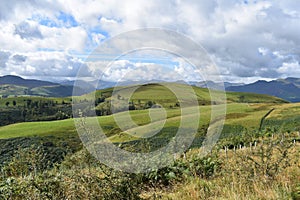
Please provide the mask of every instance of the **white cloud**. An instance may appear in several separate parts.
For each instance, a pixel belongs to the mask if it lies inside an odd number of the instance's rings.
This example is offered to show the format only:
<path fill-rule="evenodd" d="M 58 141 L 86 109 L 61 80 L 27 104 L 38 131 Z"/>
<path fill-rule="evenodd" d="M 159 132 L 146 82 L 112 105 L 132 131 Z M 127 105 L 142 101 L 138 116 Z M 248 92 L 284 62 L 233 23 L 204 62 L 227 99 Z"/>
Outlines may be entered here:
<path fill-rule="evenodd" d="M 51 27 L 41 26 L 41 31 L 45 38 L 43 41 L 39 42 L 36 43 L 36 47 L 39 48 L 46 48 L 58 50 L 75 50 L 80 52 L 84 51 L 85 45 L 87 41 L 87 34 L 85 30 L 81 27 L 64 28 Z"/>
<path fill-rule="evenodd" d="M 284 77 L 295 76 L 300 77 L 300 66 L 298 60 L 297 62 L 285 63 L 282 64 L 282 66 L 280 66 L 277 70 L 279 73 L 284 74 Z"/>
<path fill-rule="evenodd" d="M 131 80 L 136 81 L 163 80 L 172 81 L 181 80 L 186 79 L 184 80 L 189 80 L 194 77 L 195 73 L 191 71 L 186 70 L 182 70 L 183 62 L 177 66 L 173 67 L 173 66 L 164 65 L 155 63 L 147 62 L 131 62 L 127 60 L 117 60 L 112 63 L 97 61 L 99 62 L 92 62 L 88 63 L 89 68 L 95 78 L 98 79 L 108 81 L 116 81 L 114 82 L 123 81 L 129 81 Z M 185 65 L 189 65 L 186 62 Z"/>
<path fill-rule="evenodd" d="M 300 63 L 300 4 L 295 0 L 254 1 L 230 0 L 226 1 L 216 0 L 158 1 L 160 0 L 148 1 L 135 0 L 131 1 L 104 0 L 94 1 L 86 1 L 80 0 L 75 2 L 70 0 L 62 1 L 20 1 L 13 0 L 0 3 L 0 51 L 12 54 L 26 56 L 26 60 L 20 63 L 18 57 L 6 56 L 0 53 L 1 74 L 19 72 L 37 75 L 41 73 L 62 73 L 61 75 L 69 76 L 72 70 L 72 76 L 77 68 L 72 66 L 76 62 L 66 56 L 74 51 L 84 53 L 99 44 L 108 36 L 113 36 L 129 30 L 147 27 L 158 27 L 171 29 L 187 35 L 197 42 L 203 45 L 219 67 L 224 78 L 228 80 L 249 80 L 261 78 L 265 79 L 299 75 L 297 65 L 290 68 L 291 63 Z M 149 69 L 158 70 L 153 64 L 137 68 L 139 73 L 152 76 Z M 41 57 L 38 61 L 34 61 L 39 51 L 51 50 L 45 58 Z M 125 73 L 126 69 L 119 69 L 115 72 L 118 77 Z M 56 51 L 64 51 L 65 56 L 57 57 Z M 189 71 L 186 66 L 177 66 L 178 71 L 182 70 Z M 65 71 L 59 68 L 62 64 L 68 68 L 74 68 Z M 26 70 L 27 65 L 32 67 L 36 70 Z M 149 36 L 147 44 L 152 44 Z M 72 25 L 72 19 L 77 23 Z M 193 54 L 192 48 L 189 54 Z M 67 20 L 66 16 L 72 18 Z"/>
<path fill-rule="evenodd" d="M 63 52 L 40 52 L 17 54 L 14 55 L 7 53 L 8 57 L 5 63 L 5 67 L 0 69 L 2 75 L 9 74 L 20 75 L 26 77 L 39 77 L 43 79 L 49 77 L 53 80 L 60 80 L 68 78 L 75 78 L 80 67 L 85 67 L 84 62 L 77 58 Z M 89 70 L 85 70 L 84 76 L 91 76 Z"/>
<path fill-rule="evenodd" d="M 29 65 L 26 65 L 25 69 L 25 73 L 26 72 L 30 74 L 34 74 L 36 72 L 36 68 Z"/>

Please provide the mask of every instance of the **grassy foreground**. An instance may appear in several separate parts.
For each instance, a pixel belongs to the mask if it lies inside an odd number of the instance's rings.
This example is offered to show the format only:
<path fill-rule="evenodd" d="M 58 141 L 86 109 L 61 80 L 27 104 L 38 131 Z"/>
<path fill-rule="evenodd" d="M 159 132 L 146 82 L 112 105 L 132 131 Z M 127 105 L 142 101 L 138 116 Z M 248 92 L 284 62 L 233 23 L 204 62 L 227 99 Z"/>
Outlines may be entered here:
<path fill-rule="evenodd" d="M 35 148 L 21 149 L 16 156 L 9 164 L 2 168 L 2 175 L 0 179 L 0 199 L 7 199 L 175 199 L 240 199 L 244 200 L 269 199 L 292 199 L 296 200 L 300 198 L 300 159 L 300 144 L 291 142 L 298 137 L 296 132 L 288 134 L 277 134 L 273 137 L 256 136 L 257 145 L 240 149 L 226 151 L 218 144 L 209 155 L 202 157 L 200 149 L 193 149 L 186 154 L 175 159 L 173 165 L 157 170 L 151 171 L 147 174 L 129 174 L 106 167 L 97 161 L 84 149 L 72 155 L 68 155 L 61 164 L 57 164 L 54 168 L 42 170 L 41 153 Z"/>

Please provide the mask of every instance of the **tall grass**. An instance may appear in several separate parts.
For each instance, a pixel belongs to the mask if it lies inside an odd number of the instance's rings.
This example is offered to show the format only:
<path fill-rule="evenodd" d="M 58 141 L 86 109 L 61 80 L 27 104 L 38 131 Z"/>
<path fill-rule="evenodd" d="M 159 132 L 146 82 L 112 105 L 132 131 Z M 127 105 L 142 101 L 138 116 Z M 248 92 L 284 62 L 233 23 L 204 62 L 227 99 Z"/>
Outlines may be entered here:
<path fill-rule="evenodd" d="M 50 169 L 41 170 L 43 160 L 37 149 L 32 148 L 22 149 L 8 165 L 2 168 L 0 179 L 0 199 L 141 199 L 248 199 L 299 199 L 300 169 L 300 144 L 292 141 L 295 135 L 287 134 L 283 136 L 279 134 L 273 137 L 259 137 L 257 146 L 247 147 L 236 150 L 228 150 L 226 155 L 223 148 L 217 147 L 207 157 L 201 157 L 199 148 L 191 150 L 184 156 L 177 158 L 172 165 L 146 174 L 129 174 L 106 167 L 96 160 L 84 149 L 74 154 L 69 154 L 61 164 L 57 164 Z"/>

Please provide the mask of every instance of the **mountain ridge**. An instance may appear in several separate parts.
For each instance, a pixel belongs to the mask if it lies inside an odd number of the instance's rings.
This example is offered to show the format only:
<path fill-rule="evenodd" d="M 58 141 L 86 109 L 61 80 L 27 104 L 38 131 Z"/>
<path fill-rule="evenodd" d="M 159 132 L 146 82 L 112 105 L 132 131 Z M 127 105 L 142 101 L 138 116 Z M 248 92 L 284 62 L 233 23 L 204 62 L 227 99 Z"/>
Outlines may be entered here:
<path fill-rule="evenodd" d="M 116 82 L 99 80 L 89 81 L 78 80 L 76 81 L 64 81 L 59 83 L 33 79 L 25 79 L 21 77 L 13 75 L 7 75 L 0 77 L 0 95 L 5 97 L 11 95 L 30 95 L 54 97 L 58 97 L 71 96 L 75 90 L 76 92 L 76 96 L 91 92 L 95 90 L 109 88 L 117 86 L 123 86 L 140 84 L 155 83 L 165 82 L 167 81 L 157 80 L 133 81 Z M 240 92 L 244 92 L 269 95 L 281 98 L 291 102 L 300 102 L 300 78 L 290 77 L 286 77 L 288 78 L 269 81 L 259 80 L 250 84 L 225 82 L 223 83 L 218 83 L 211 81 L 191 81 L 187 82 L 182 80 L 175 81 L 178 82 L 204 88 L 219 89 L 225 89 L 227 91 Z"/>
<path fill-rule="evenodd" d="M 227 91 L 240 92 L 248 92 L 260 94 L 265 94 L 278 97 L 287 100 L 291 102 L 300 102 L 300 78 L 288 77 L 288 78 L 269 81 L 259 80 L 253 83 L 247 84 L 240 86 L 231 86 L 226 88 Z"/>
<path fill-rule="evenodd" d="M 63 97 L 72 96 L 73 92 L 74 86 L 66 85 L 60 85 L 62 84 L 52 82 L 33 79 L 25 79 L 21 77 L 13 75 L 8 75 L 0 77 L 0 96 L 2 97 L 15 96 L 33 96 L 56 97 Z M 77 93 L 82 94 L 86 93 L 83 88 L 76 87 L 76 89 Z"/>
<path fill-rule="evenodd" d="M 6 84 L 13 85 L 23 86 L 31 88 L 36 87 L 44 86 L 55 85 L 59 85 L 58 83 L 54 83 L 52 82 L 39 80 L 33 79 L 25 79 L 21 77 L 13 75 L 6 75 L 1 77 L 0 78 L 0 85 Z"/>

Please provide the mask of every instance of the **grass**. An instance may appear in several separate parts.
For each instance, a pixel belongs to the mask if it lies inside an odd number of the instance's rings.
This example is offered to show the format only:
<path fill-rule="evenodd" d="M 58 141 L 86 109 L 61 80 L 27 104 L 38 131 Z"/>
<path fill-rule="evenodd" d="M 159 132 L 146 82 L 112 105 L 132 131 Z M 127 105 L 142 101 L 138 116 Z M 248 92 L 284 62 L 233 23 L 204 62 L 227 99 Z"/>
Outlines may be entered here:
<path fill-rule="evenodd" d="M 261 144 L 261 146 L 255 149 L 245 148 L 234 151 L 229 151 L 226 155 L 223 150 L 214 152 L 221 163 L 221 166 L 212 177 L 204 178 L 197 176 L 189 176 L 182 182 L 175 182 L 172 187 L 157 188 L 153 190 L 145 191 L 141 194 L 144 199 L 184 199 L 188 200 L 201 199 L 243 199 L 247 200 L 266 199 L 299 199 L 299 188 L 300 180 L 299 176 L 300 172 L 299 158 L 300 154 L 300 145 L 298 144 L 293 145 L 288 149 L 286 148 L 280 149 L 288 151 L 287 165 L 279 167 L 279 171 L 271 177 L 266 176 L 262 173 L 265 169 L 263 164 L 259 169 L 246 162 L 247 157 L 257 153 L 261 155 L 260 148 L 268 149 L 268 144 Z M 277 147 L 273 148 L 274 154 L 269 158 L 266 151 L 267 158 L 263 160 L 257 159 L 257 163 L 261 164 L 267 162 L 271 165 L 277 165 L 279 160 L 279 165 L 283 164 L 280 160 L 279 152 L 275 152 Z M 198 154 L 198 149 L 195 149 L 187 153 L 187 160 Z M 257 169 L 254 174 L 250 173 L 253 169 Z M 273 143 L 276 139 L 272 139 Z"/>
<path fill-rule="evenodd" d="M 190 97 L 195 95 L 200 105 L 204 104 L 206 105 L 210 104 L 211 100 L 211 95 L 209 90 L 205 88 L 201 88 L 193 86 L 188 86 L 183 84 L 175 83 L 167 83 L 157 84 L 153 83 L 151 84 L 137 85 L 112 88 L 101 90 L 84 95 L 80 97 L 74 98 L 83 99 L 89 99 L 93 97 L 99 98 L 102 94 L 107 97 L 111 97 L 113 92 L 117 97 L 118 93 L 121 97 L 127 97 L 131 96 L 130 101 L 134 101 L 134 103 L 138 103 L 139 99 L 143 103 L 150 100 L 160 104 L 166 107 L 173 105 L 178 101 L 176 94 L 181 97 L 183 101 L 189 101 Z M 260 103 L 285 103 L 288 102 L 279 98 L 266 95 L 248 93 L 232 92 L 226 92 L 227 99 L 228 103 L 236 102 L 243 103 L 241 102 Z M 217 96 L 221 94 L 221 92 L 217 91 L 210 91 Z M 134 91 L 133 96 L 129 95 L 129 93 Z M 225 101 L 225 99 L 221 99 L 221 101 Z M 220 102 L 220 99 L 215 100 Z"/>
<path fill-rule="evenodd" d="M 231 150 L 225 154 L 224 149 L 216 148 L 204 159 L 199 153 L 201 149 L 194 149 L 186 153 L 186 157 L 178 157 L 171 166 L 152 171 L 148 174 L 130 174 L 115 170 L 103 165 L 96 160 L 84 149 L 66 157 L 64 161 L 53 168 L 42 171 L 36 170 L 41 164 L 41 154 L 35 149 L 20 150 L 14 159 L 2 169 L 2 176 L 0 176 L 0 198 L 7 199 L 118 199 L 185 199 L 189 200 L 208 199 L 239 199 L 243 200 L 270 199 L 299 199 L 300 189 L 300 180 L 299 176 L 300 170 L 299 160 L 300 146 L 298 142 L 289 147 L 285 146 L 280 150 L 288 152 L 287 165 L 281 165 L 281 154 L 274 153 L 270 157 L 267 150 L 263 154 L 265 159 L 255 159 L 260 164 L 269 163 L 276 166 L 279 159 L 279 169 L 276 174 L 265 176 L 265 164 L 257 167 L 246 162 L 248 156 L 261 155 L 261 148 L 268 149 L 270 144 L 260 142 L 257 148 L 243 148 L 235 151 Z M 280 144 L 281 137 L 268 138 L 259 138 Z M 287 134 L 285 142 L 289 144 L 289 138 Z"/>
<path fill-rule="evenodd" d="M 136 89 L 134 94 L 131 99 L 136 102 L 140 101 L 146 101 L 150 99 L 158 103 L 165 104 L 165 111 L 158 109 L 137 110 L 129 111 L 129 114 L 132 119 L 133 124 L 128 123 L 128 112 L 123 112 L 112 115 L 97 117 L 100 125 L 112 142 L 126 142 L 135 140 L 139 140 L 139 137 L 145 137 L 155 130 L 161 129 L 161 134 L 171 137 L 176 127 L 179 126 L 181 118 L 181 109 L 174 107 L 170 109 L 168 105 L 174 104 L 177 99 L 175 95 L 164 86 L 157 84 L 147 84 L 137 88 L 136 86 L 128 87 L 122 87 L 116 88 L 117 93 L 123 96 L 131 89 Z M 279 119 L 285 121 L 297 116 L 300 111 L 300 104 L 283 103 L 284 101 L 277 98 L 264 95 L 260 95 L 244 93 L 239 93 L 227 92 L 228 103 L 227 108 L 227 112 L 224 131 L 233 131 L 230 129 L 240 126 L 246 129 L 253 130 L 257 130 L 260 124 L 261 119 L 270 109 L 275 108 L 274 112 L 269 115 L 266 120 L 268 124 L 270 121 Z M 29 122 L 21 123 L 0 127 L 0 139 L 19 137 L 56 135 L 60 136 L 77 135 L 72 118 L 67 120 L 46 122 Z M 203 105 L 198 107 L 186 107 L 187 115 L 182 117 L 187 119 L 184 124 L 184 128 L 189 128 L 189 123 L 193 123 L 196 119 L 192 120 L 200 110 L 200 115 L 199 128 L 207 126 L 211 117 L 211 105 Z M 5 102 L 15 100 L 18 106 L 28 99 L 35 101 L 50 99 L 54 101 L 64 102 L 70 102 L 70 98 L 54 98 L 32 97 L 18 97 L 14 98 L 0 99 L 0 105 L 4 106 Z M 199 102 L 205 102 L 210 100 L 208 90 L 203 88 L 193 87 L 195 93 Z M 189 101 L 188 98 L 192 91 L 187 89 L 185 85 L 173 83 L 167 83 L 171 87 L 177 87 L 180 92 L 184 95 L 183 101 Z M 150 113 L 157 112 L 160 110 L 166 113 L 167 119 L 161 119 L 160 114 L 156 115 L 155 123 L 151 123 L 151 118 Z M 110 99 L 112 88 L 101 90 L 96 92 L 96 95 L 104 95 Z M 252 103 L 234 102 L 240 100 L 240 95 L 244 96 L 242 101 L 259 102 L 265 103 Z M 95 93 L 91 93 L 80 97 L 75 97 L 82 99 L 91 97 Z M 116 121 L 117 117 L 124 125 L 121 130 Z M 218 110 L 218 105 L 213 106 Z"/>
<path fill-rule="evenodd" d="M 0 127 L 0 139 L 14 138 L 17 137 L 40 136 L 46 136 L 50 135 L 57 136 L 67 136 L 71 134 L 73 135 L 77 133 L 74 126 L 73 119 L 66 119 L 68 120 L 64 120 L 45 122 L 31 122 L 19 123 Z"/>
<path fill-rule="evenodd" d="M 15 95 L 25 95 L 26 93 L 26 89 L 28 88 L 24 87 L 15 85 L 3 84 L 5 85 L 0 85 L 0 96 L 4 95 L 4 96 L 8 94 L 12 94 L 13 93 Z"/>
<path fill-rule="evenodd" d="M 285 119 L 292 117 L 298 116 L 297 112 L 287 112 L 287 110 L 299 110 L 300 103 L 292 104 L 257 104 L 235 103 L 227 104 L 227 116 L 225 124 L 230 125 L 241 125 L 248 129 L 258 129 L 261 117 L 272 108 L 276 110 L 266 119 L 272 119 L 276 118 L 280 115 L 281 117 Z M 31 122 L 21 123 L 0 127 L 0 138 L 4 139 L 5 138 L 19 137 L 39 135 L 60 135 L 77 134 L 72 119 L 47 122 Z M 122 134 L 123 136 L 116 135 L 122 132 L 120 131 L 114 119 L 115 116 L 126 122 L 126 113 L 118 113 L 114 115 L 97 117 L 101 126 L 109 136 L 115 136 L 111 138 L 114 142 L 114 138 L 118 138 L 118 142 L 123 140 L 128 140 L 127 134 Z M 146 125 L 150 123 L 149 110 L 136 110 L 134 111 L 130 111 L 130 115 L 135 123 L 140 126 L 141 130 Z M 181 114 L 180 109 L 166 109 L 167 116 L 167 120 L 164 128 L 178 126 Z M 210 106 L 200 106 L 200 120 L 199 124 L 200 126 L 208 124 L 210 117 Z M 197 112 L 197 107 L 190 107 L 189 113 Z M 128 130 L 134 127 L 127 127 Z M 284 118 L 284 114 L 288 117 Z M 125 136 L 125 138 L 121 138 Z"/>

